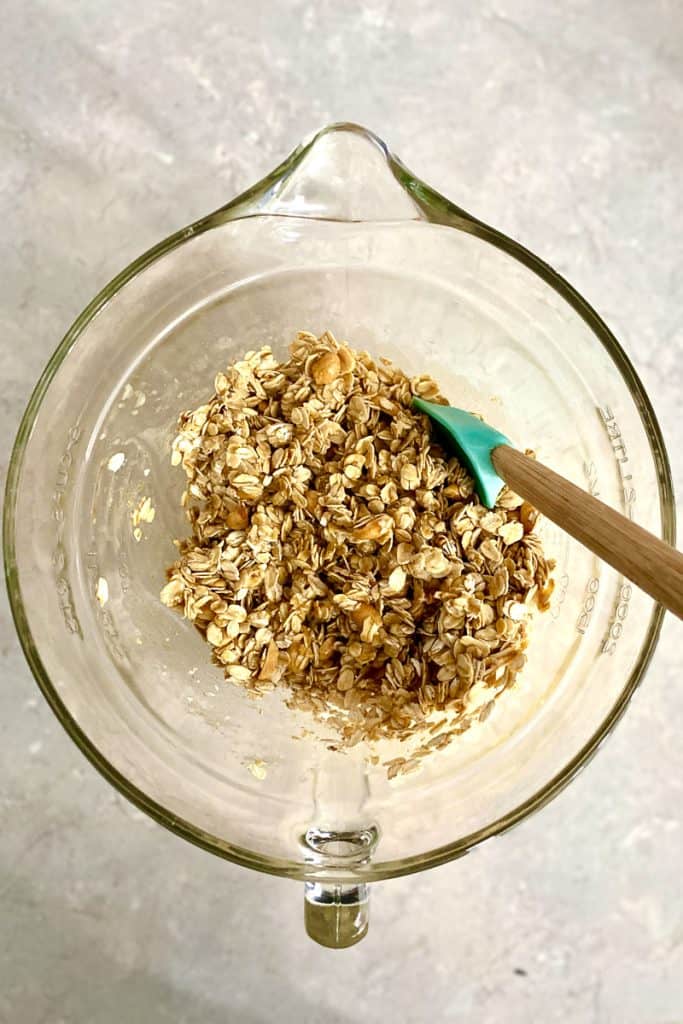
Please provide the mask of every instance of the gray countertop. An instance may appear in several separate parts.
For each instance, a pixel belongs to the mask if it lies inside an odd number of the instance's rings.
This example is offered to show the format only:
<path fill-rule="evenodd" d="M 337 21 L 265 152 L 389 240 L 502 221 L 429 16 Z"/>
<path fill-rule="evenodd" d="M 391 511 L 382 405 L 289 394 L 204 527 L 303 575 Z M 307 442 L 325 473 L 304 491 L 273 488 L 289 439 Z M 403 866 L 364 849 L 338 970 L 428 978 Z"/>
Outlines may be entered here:
<path fill-rule="evenodd" d="M 379 132 L 414 171 L 461 205 L 517 237 L 568 276 L 606 318 L 635 362 L 661 420 L 679 492 L 683 481 L 683 449 L 680 423 L 683 267 L 680 206 L 683 165 L 683 8 L 671 0 L 567 0 L 561 5 L 534 0 L 404 0 L 158 3 L 26 1 L 5 6 L 0 74 L 0 272 L 2 468 L 31 387 L 62 333 L 87 301 L 117 270 L 156 240 L 224 202 L 275 165 L 304 134 L 330 120 L 356 120 Z M 452 865 L 375 887 L 370 936 L 358 947 L 338 954 L 316 947 L 303 935 L 300 886 L 220 862 L 163 831 L 125 802 L 94 772 L 60 729 L 29 675 L 2 597 L 0 725 L 0 1021 L 9 1024 L 182 1024 L 375 1021 L 590 1022 L 597 1024 L 672 1024 L 683 1020 L 683 918 L 681 913 L 683 734 L 679 623 L 667 619 L 655 661 L 623 722 L 590 767 L 554 803 L 512 833 Z"/>

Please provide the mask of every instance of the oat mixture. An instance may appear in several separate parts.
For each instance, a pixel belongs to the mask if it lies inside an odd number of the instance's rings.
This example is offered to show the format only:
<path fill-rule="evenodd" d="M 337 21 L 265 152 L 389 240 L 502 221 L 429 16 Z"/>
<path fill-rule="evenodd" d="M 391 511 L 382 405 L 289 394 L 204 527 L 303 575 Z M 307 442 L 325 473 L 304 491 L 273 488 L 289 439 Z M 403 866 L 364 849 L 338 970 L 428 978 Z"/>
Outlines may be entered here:
<path fill-rule="evenodd" d="M 181 415 L 171 461 L 183 467 L 188 483 L 182 499 L 190 520 L 192 534 L 176 543 L 180 552 L 160 596 L 165 605 L 177 608 L 203 633 L 227 677 L 256 694 L 282 685 L 290 707 L 309 710 L 333 730 L 340 748 L 365 740 L 422 738 L 415 754 L 389 762 L 389 775 L 401 773 L 491 712 L 496 696 L 513 684 L 524 662 L 531 608 L 547 609 L 552 586 L 550 563 L 535 532 L 536 511 L 507 489 L 492 512 L 481 506 L 466 470 L 434 442 L 427 418 L 411 408 L 412 395 L 446 403 L 430 377 L 409 378 L 393 364 L 337 342 L 328 331 L 319 338 L 302 331 L 292 343 L 290 359 L 280 364 L 268 347 L 249 354 L 215 377 L 215 394 L 206 405 Z"/>

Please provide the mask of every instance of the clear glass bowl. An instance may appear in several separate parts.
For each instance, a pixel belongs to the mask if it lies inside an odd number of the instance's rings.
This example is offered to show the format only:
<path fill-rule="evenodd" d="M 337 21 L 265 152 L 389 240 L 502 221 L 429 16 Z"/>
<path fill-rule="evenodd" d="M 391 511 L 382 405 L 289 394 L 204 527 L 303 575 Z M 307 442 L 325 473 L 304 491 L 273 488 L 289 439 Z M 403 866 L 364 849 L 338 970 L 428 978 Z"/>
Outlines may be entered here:
<path fill-rule="evenodd" d="M 674 507 L 666 452 L 650 403 L 629 361 L 603 322 L 575 291 L 540 259 L 452 204 L 411 175 L 376 136 L 353 124 L 324 128 L 246 194 L 156 246 L 127 268 L 92 301 L 69 330 L 38 383 L 20 428 L 10 466 L 5 509 L 6 572 L 16 626 L 35 677 L 60 721 L 90 760 L 122 793 L 164 825 L 207 850 L 259 870 L 306 880 L 308 932 L 332 946 L 354 942 L 367 928 L 366 883 L 438 865 L 513 825 L 555 795 L 584 764 L 620 717 L 653 652 L 661 620 L 660 608 L 571 539 L 547 525 L 546 540 L 558 562 L 553 610 L 538 620 L 524 675 L 487 721 L 429 760 L 421 771 L 389 782 L 384 768 L 367 764 L 367 748 L 334 754 L 310 719 L 286 709 L 278 692 L 257 703 L 223 679 L 197 633 L 157 599 L 166 567 L 175 557 L 172 539 L 187 530 L 179 504 L 183 472 L 170 467 L 169 446 L 178 412 L 207 399 L 215 371 L 248 349 L 269 343 L 281 354 L 297 329 L 330 330 L 351 344 L 394 359 L 405 371 L 433 373 L 453 403 L 475 409 L 548 464 L 669 541 L 674 540 Z M 144 497 L 149 497 L 157 516 L 136 542 L 130 514 Z M 100 577 L 109 585 L 106 605 L 95 600 Z M 118 472 L 107 467 L 117 452 L 126 456 Z"/>

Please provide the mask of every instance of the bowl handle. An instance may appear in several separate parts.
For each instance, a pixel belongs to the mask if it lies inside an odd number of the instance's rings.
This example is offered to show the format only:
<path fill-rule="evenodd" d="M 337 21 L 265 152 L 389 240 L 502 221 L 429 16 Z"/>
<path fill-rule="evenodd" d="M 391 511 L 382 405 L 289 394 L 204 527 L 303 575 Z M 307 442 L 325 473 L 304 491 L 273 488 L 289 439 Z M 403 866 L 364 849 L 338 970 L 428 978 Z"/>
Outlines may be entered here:
<path fill-rule="evenodd" d="M 378 829 L 373 824 L 366 827 L 345 831 L 311 826 L 300 839 L 305 858 L 321 878 L 306 881 L 304 895 L 304 922 L 309 937 L 327 948 L 346 948 L 359 942 L 367 933 L 369 920 L 369 885 L 363 880 L 362 876 L 370 861 L 379 839 Z"/>
<path fill-rule="evenodd" d="M 327 884 L 308 881 L 305 885 L 304 902 L 304 920 L 307 933 L 315 942 L 326 947 L 338 949 L 350 947 L 360 941 L 367 934 L 369 918 L 369 887 L 366 883 L 354 884 Z"/>

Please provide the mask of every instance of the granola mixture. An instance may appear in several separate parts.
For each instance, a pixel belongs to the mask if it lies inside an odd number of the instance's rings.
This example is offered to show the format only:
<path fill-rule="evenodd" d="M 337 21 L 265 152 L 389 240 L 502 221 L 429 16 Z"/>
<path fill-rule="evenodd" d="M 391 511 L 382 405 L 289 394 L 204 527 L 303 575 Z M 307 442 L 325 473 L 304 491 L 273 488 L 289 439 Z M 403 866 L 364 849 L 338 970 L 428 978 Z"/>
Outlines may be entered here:
<path fill-rule="evenodd" d="M 292 343 L 290 359 L 280 364 L 268 347 L 249 354 L 215 377 L 215 393 L 207 404 L 181 415 L 171 461 L 184 468 L 188 484 L 181 500 L 188 513 L 192 534 L 176 542 L 179 553 L 160 596 L 165 605 L 177 608 L 202 632 L 227 677 L 257 695 L 281 685 L 292 708 L 309 710 L 336 733 L 340 749 L 366 740 L 422 738 L 416 753 L 389 761 L 389 775 L 399 774 L 491 712 L 496 697 L 513 684 L 524 663 L 531 608 L 547 609 L 552 588 L 551 568 L 535 530 L 537 512 L 507 489 L 492 512 L 480 505 L 467 472 L 433 440 L 427 418 L 411 408 L 412 395 L 445 403 L 436 383 L 426 375 L 411 379 L 391 363 L 353 350 L 327 332 L 319 338 L 302 331 Z"/>

